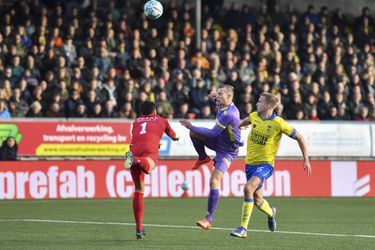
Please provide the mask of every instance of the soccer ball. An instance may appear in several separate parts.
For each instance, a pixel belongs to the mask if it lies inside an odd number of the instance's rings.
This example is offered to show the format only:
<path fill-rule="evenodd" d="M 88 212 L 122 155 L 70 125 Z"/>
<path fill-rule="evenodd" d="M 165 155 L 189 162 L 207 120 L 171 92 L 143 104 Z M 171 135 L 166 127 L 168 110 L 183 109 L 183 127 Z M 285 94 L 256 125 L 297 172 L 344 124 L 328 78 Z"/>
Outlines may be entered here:
<path fill-rule="evenodd" d="M 184 181 L 181 186 L 181 187 L 184 191 L 188 191 L 190 188 L 189 182 L 185 181 Z"/>
<path fill-rule="evenodd" d="M 163 7 L 161 3 L 159 1 L 155 0 L 149 0 L 144 6 L 144 12 L 147 17 L 154 20 L 159 18 L 163 13 Z"/>

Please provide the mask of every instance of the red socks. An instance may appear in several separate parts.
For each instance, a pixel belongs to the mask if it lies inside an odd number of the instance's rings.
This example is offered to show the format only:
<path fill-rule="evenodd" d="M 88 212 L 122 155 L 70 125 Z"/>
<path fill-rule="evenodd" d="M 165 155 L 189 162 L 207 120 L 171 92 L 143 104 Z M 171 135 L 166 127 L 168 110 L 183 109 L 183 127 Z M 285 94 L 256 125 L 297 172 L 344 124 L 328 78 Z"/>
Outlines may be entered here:
<path fill-rule="evenodd" d="M 143 193 L 134 193 L 133 200 L 133 211 L 136 224 L 136 230 L 143 230 L 142 222 L 144 209 L 144 204 Z"/>
<path fill-rule="evenodd" d="M 150 165 L 147 159 L 143 157 L 135 157 L 134 159 L 134 163 L 132 164 L 138 164 L 140 165 L 144 172 L 149 173 L 150 169 Z"/>

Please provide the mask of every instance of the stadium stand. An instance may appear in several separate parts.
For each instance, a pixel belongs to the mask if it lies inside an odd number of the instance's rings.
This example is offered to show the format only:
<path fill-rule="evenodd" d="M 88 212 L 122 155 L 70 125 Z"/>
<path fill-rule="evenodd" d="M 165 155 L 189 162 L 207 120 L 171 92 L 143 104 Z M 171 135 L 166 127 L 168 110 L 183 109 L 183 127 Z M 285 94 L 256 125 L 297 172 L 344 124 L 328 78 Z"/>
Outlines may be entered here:
<path fill-rule="evenodd" d="M 354 18 L 349 17 L 340 9 L 333 10 L 323 7 L 317 12 L 312 4 L 301 14 L 291 5 L 284 11 L 276 4 L 262 4 L 259 10 L 253 6 L 232 4 L 228 10 L 223 9 L 221 1 L 203 1 L 202 39 L 200 51 L 196 49 L 194 43 L 195 34 L 193 8 L 187 1 L 177 6 L 177 1 L 170 1 L 162 17 L 155 21 L 149 20 L 143 15 L 141 3 L 137 9 L 129 0 L 115 1 L 50 1 L 0 1 L 0 118 L 21 117 L 134 118 L 139 112 L 139 103 L 148 99 L 157 102 L 159 115 L 169 118 L 212 118 L 215 111 L 207 98 L 208 93 L 223 83 L 234 86 L 236 93 L 236 102 L 243 118 L 252 111 L 259 94 L 264 91 L 275 93 L 283 99 L 276 113 L 288 119 L 303 120 L 342 120 L 375 121 L 375 58 L 375 21 L 367 7 L 363 8 L 362 15 Z"/>

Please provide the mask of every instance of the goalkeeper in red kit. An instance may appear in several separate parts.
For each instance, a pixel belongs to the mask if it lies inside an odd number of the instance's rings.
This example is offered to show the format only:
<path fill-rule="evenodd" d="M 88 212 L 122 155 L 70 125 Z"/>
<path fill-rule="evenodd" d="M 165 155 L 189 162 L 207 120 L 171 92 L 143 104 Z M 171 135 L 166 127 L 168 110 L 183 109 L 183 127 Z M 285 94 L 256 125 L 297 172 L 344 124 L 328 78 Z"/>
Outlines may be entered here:
<path fill-rule="evenodd" d="M 177 142 L 178 138 L 167 120 L 157 115 L 155 105 L 152 101 L 146 101 L 141 104 L 141 115 L 134 121 L 132 125 L 130 150 L 125 155 L 125 168 L 130 169 L 135 188 L 135 191 L 133 199 L 133 211 L 136 224 L 136 238 L 141 239 L 145 234 L 142 224 L 144 205 L 143 195 L 144 191 L 144 179 L 145 173 L 148 174 L 155 168 L 158 162 L 158 153 L 160 140 L 164 132 L 173 140 Z"/>

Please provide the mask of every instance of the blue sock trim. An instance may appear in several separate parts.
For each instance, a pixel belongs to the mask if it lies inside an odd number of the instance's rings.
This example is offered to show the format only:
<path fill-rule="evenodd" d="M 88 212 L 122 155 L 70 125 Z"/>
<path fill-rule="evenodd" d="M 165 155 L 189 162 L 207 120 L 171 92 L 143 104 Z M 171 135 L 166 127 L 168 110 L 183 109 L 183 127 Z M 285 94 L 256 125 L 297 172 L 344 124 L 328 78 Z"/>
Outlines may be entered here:
<path fill-rule="evenodd" d="M 244 199 L 245 202 L 254 202 L 254 199 Z"/>

